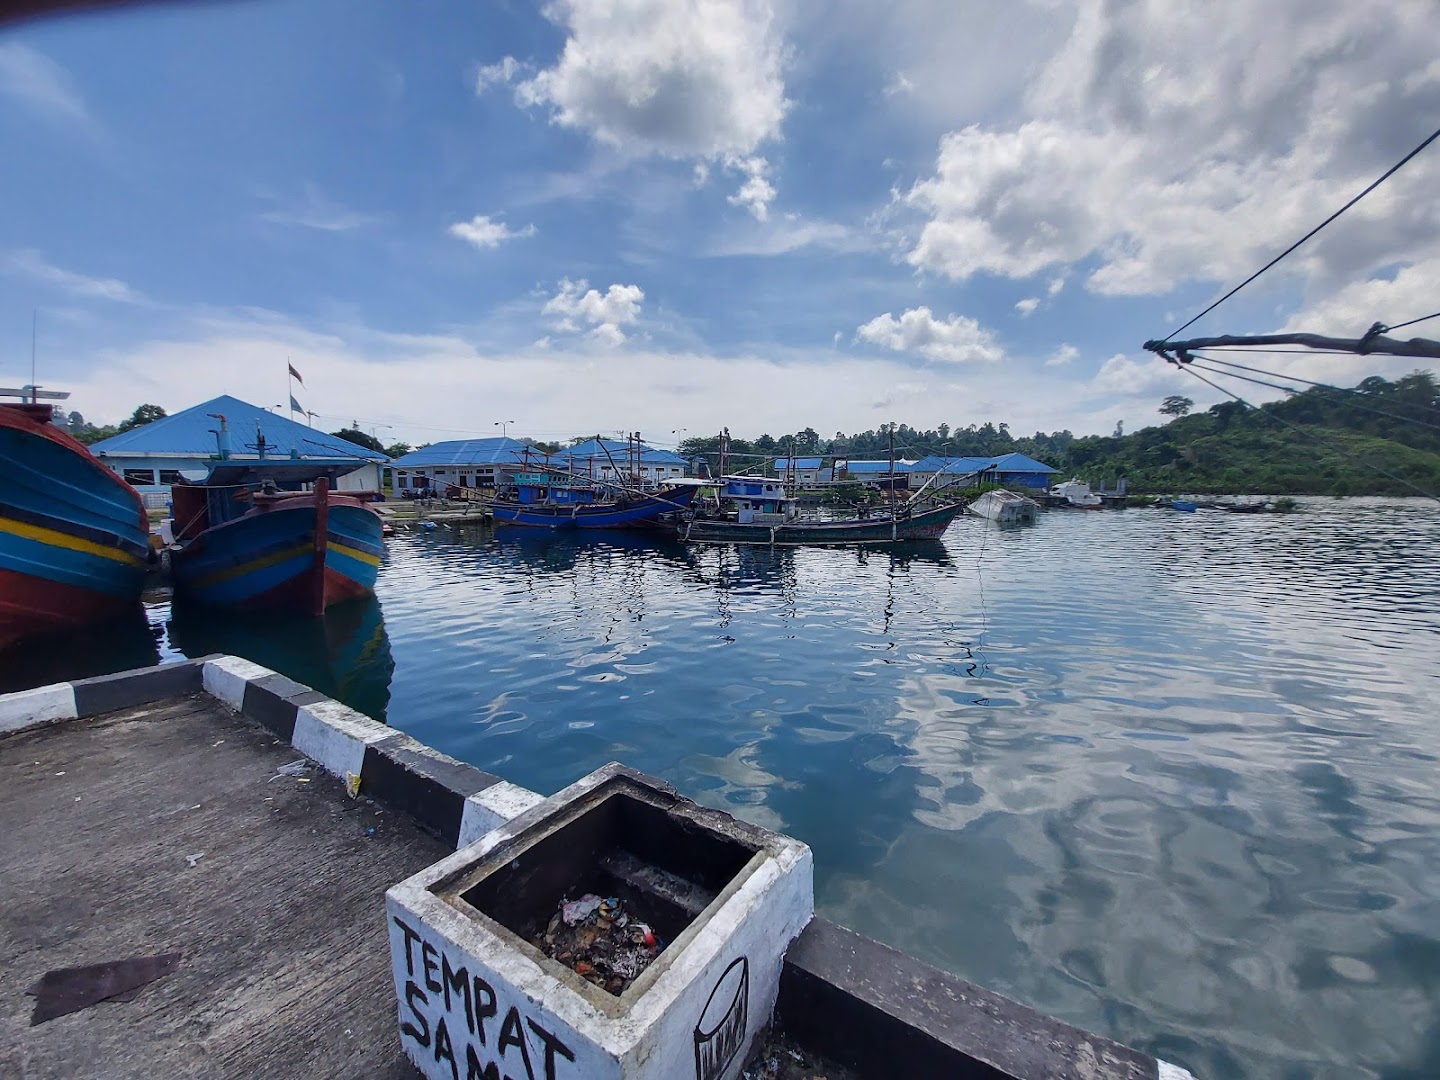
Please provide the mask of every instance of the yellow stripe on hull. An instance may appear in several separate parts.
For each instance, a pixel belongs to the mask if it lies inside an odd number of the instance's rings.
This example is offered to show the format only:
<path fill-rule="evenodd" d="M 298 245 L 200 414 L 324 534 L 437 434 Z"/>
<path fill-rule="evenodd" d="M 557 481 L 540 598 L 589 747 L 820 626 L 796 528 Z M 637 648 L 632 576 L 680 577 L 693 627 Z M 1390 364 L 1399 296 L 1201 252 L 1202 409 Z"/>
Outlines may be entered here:
<path fill-rule="evenodd" d="M 313 544 L 305 543 L 253 561 L 222 570 L 191 583 L 193 588 L 202 589 L 248 574 L 255 572 L 308 553 L 313 553 Z"/>
<path fill-rule="evenodd" d="M 21 522 L 7 518 L 0 518 L 0 531 L 52 546 L 94 555 L 135 567 L 144 567 L 144 560 L 128 552 L 81 538 L 53 529 Z"/>
<path fill-rule="evenodd" d="M 381 560 L 379 556 L 366 552 L 332 541 L 329 545 L 329 549 L 372 566 L 379 567 Z"/>
<path fill-rule="evenodd" d="M 193 582 L 192 587 L 199 589 L 208 588 L 231 579 L 265 569 L 304 554 L 313 552 L 313 544 L 307 542 L 271 555 L 220 571 Z M 337 543 L 330 543 L 329 549 L 373 566 L 380 565 L 380 557 Z"/>

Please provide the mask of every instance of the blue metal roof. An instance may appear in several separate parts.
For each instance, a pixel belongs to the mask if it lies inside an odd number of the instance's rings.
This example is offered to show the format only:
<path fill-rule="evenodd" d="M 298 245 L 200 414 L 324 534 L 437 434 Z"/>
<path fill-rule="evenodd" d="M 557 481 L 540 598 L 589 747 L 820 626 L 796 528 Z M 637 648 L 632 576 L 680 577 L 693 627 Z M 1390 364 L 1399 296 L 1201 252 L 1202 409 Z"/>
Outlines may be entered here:
<path fill-rule="evenodd" d="M 570 461 L 572 469 L 594 460 L 598 465 L 608 466 L 612 458 L 620 470 L 624 471 L 631 446 L 622 440 L 600 439 L 591 439 L 559 452 L 553 457 L 558 461 Z M 688 465 L 687 460 L 675 453 L 641 444 L 640 460 L 642 464 L 684 466 Z"/>
<path fill-rule="evenodd" d="M 798 470 L 815 470 L 821 468 L 823 458 L 817 457 L 803 457 L 794 460 L 793 467 Z M 791 467 L 791 461 L 786 458 L 778 458 L 774 460 L 773 467 L 779 471 L 785 471 Z"/>
<path fill-rule="evenodd" d="M 398 469 L 430 467 L 488 465 L 498 464 L 511 465 L 523 462 L 527 445 L 521 441 L 504 437 L 489 437 L 474 439 L 439 442 L 411 452 L 395 460 L 394 467 Z M 537 464 L 544 460 L 543 453 L 530 449 L 530 460 Z"/>
<path fill-rule="evenodd" d="M 267 449 L 267 455 L 287 456 L 294 452 L 301 456 L 356 457 L 382 462 L 390 460 L 386 456 L 291 420 L 286 417 L 228 395 L 224 395 L 153 422 L 98 442 L 88 449 L 98 456 L 188 455 L 204 458 L 217 454 L 217 444 L 213 431 L 219 424 L 210 414 L 217 413 L 225 416 L 229 428 L 232 454 L 242 456 L 254 454 L 257 426 L 274 450 Z"/>
<path fill-rule="evenodd" d="M 851 473 L 868 474 L 889 474 L 892 470 L 891 464 L 887 459 L 878 461 L 849 461 L 846 466 L 846 470 Z M 893 465 L 893 471 L 897 474 L 912 471 L 912 464 L 901 460 L 896 460 Z"/>
<path fill-rule="evenodd" d="M 964 475 L 993 469 L 1002 473 L 1057 473 L 1055 469 L 1021 453 L 1014 452 L 996 457 L 944 457 L 933 455 L 922 459 L 912 466 L 912 471 L 918 473 L 931 473 L 940 472 L 950 475 Z"/>

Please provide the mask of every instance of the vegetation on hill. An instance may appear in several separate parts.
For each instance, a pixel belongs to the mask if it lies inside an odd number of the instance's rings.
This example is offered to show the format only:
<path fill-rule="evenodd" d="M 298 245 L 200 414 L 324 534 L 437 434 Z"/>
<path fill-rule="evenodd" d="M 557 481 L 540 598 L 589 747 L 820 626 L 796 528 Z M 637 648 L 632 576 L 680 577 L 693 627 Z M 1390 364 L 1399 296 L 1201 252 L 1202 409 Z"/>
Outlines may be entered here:
<path fill-rule="evenodd" d="M 1097 482 L 1125 477 L 1134 492 L 1350 494 L 1417 494 L 1406 482 L 1429 492 L 1440 491 L 1440 387 L 1432 373 L 1419 371 L 1392 381 L 1373 375 L 1351 390 L 1315 387 L 1253 410 L 1231 400 L 1194 414 L 1191 400 L 1174 394 L 1160 403 L 1159 412 L 1171 421 L 1126 435 L 1077 437 L 1067 431 L 1016 438 L 1003 423 L 921 430 L 894 424 L 895 455 L 914 459 L 928 454 L 985 457 L 1019 451 L 1070 474 Z M 787 437 L 732 438 L 730 449 L 736 468 L 786 454 L 845 455 L 853 459 L 883 459 L 889 451 L 889 425 L 877 430 L 823 439 L 810 427 Z M 684 440 L 679 452 L 716 461 L 719 435 Z"/>

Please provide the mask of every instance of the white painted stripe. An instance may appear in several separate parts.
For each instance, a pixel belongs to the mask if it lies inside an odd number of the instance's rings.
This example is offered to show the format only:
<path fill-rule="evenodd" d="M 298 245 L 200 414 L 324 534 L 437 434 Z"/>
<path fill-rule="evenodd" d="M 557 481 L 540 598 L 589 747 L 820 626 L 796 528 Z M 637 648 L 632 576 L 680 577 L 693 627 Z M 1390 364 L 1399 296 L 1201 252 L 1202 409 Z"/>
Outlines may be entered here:
<path fill-rule="evenodd" d="M 466 847 L 499 826 L 518 816 L 545 799 L 542 795 L 505 781 L 501 781 L 469 797 L 465 804 L 456 848 Z"/>
<path fill-rule="evenodd" d="M 242 709 L 246 683 L 276 674 L 270 669 L 236 656 L 225 656 L 204 663 L 203 686 L 205 690 L 237 711 Z"/>
<path fill-rule="evenodd" d="M 68 683 L 59 683 L 0 696 L 0 734 L 16 732 L 56 720 L 77 718 L 77 712 L 73 687 Z"/>
<path fill-rule="evenodd" d="M 361 775 L 365 750 L 368 745 L 398 734 L 396 729 L 384 725 L 334 700 L 328 699 L 300 707 L 291 740 L 293 747 L 322 766 L 328 772 L 344 780 L 347 773 Z"/>

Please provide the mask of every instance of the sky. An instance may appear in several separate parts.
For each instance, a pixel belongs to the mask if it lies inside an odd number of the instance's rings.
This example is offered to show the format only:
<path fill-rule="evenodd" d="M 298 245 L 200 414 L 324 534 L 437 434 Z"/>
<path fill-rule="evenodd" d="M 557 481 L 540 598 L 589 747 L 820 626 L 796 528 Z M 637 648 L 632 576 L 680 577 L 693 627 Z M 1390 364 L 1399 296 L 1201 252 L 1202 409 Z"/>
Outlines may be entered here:
<path fill-rule="evenodd" d="M 174 411 L 227 392 L 266 407 L 296 398 L 329 431 L 355 421 L 388 444 L 507 433 L 545 439 L 636 430 L 657 446 L 728 427 L 736 436 L 1005 422 L 1015 434 L 1068 429 L 1080 435 L 1156 424 L 1162 397 L 1183 392 L 1204 408 L 1222 395 L 1142 351 L 1289 245 L 1440 126 L 1440 8 L 1431 1 L 1275 0 L 892 0 L 555 0 L 547 4 L 450 0 L 246 0 L 153 6 L 22 22 L 0 32 L 0 385 L 29 382 L 33 319 L 38 378 L 93 423 L 117 422 L 143 401 Z M 1281 265 L 1189 330 L 1193 334 L 1300 329 L 1350 335 L 1440 310 L 1440 143 Z M 1414 360 L 1274 355 L 1271 369 L 1351 385 L 1370 374 L 1405 375 Z M 1251 401 L 1279 393 L 1233 383 Z"/>

